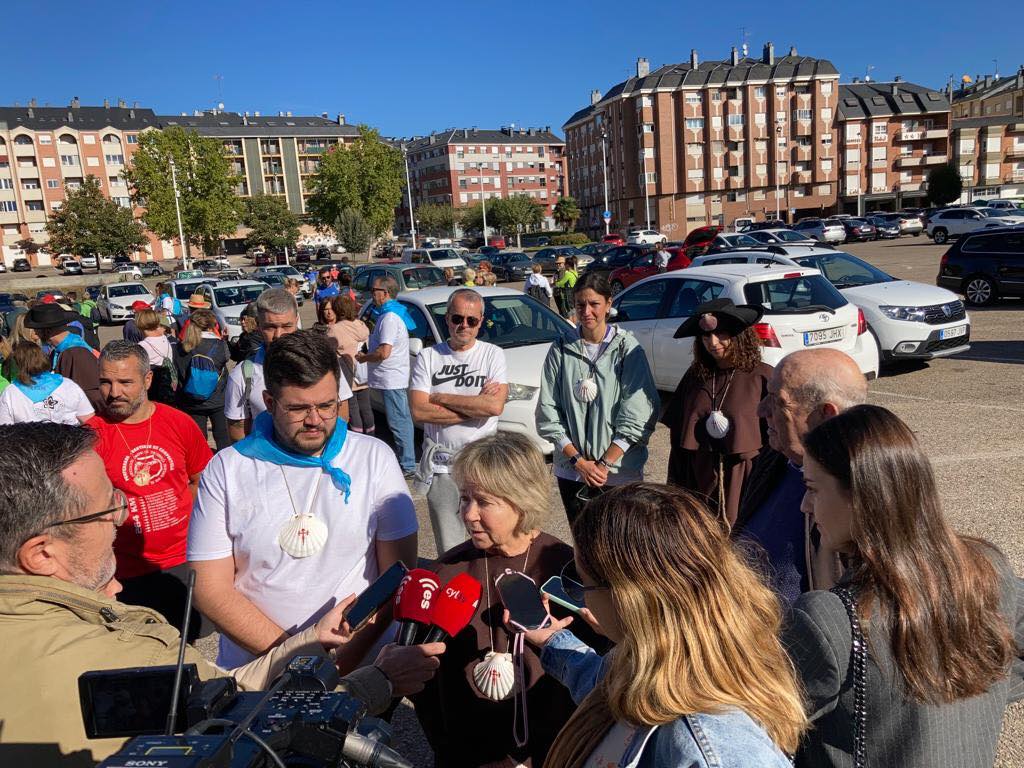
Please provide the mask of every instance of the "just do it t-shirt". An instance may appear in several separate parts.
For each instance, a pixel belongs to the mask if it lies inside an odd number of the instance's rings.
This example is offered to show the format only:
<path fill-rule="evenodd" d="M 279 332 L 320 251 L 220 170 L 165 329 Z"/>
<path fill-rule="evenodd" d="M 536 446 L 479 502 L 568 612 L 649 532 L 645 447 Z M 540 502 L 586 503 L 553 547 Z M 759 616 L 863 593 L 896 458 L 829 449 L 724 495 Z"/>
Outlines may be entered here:
<path fill-rule="evenodd" d="M 126 494 L 130 503 L 127 521 L 118 528 L 114 544 L 119 579 L 136 577 L 153 571 L 169 569 L 185 562 L 188 525 L 193 499 L 188 486 L 190 477 L 202 472 L 212 457 L 212 451 L 192 418 L 177 409 L 155 402 L 155 410 L 151 418 L 136 424 L 110 423 L 97 416 L 87 423 L 100 435 L 95 449 L 103 460 L 111 483 Z M 143 486 L 135 482 L 137 477 L 146 481 Z"/>

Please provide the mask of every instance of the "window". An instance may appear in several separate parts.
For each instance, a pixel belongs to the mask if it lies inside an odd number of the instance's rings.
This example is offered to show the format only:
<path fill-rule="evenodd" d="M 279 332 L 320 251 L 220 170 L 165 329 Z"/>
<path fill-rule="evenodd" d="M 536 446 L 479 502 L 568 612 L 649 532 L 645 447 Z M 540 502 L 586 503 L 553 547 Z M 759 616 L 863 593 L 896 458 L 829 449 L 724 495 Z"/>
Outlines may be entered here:
<path fill-rule="evenodd" d="M 910 144 L 903 144 L 900 148 L 900 152 L 901 156 L 906 157 L 911 156 L 912 152 L 912 148 Z"/>
<path fill-rule="evenodd" d="M 670 281 L 679 286 L 665 314 L 666 318 L 681 318 L 691 316 L 699 305 L 717 298 L 721 293 L 724 286 L 700 280 L 690 279 L 684 281 L 674 280 Z M 660 282 L 670 282 L 666 279 Z"/>
<path fill-rule="evenodd" d="M 821 159 L 821 170 L 826 173 L 832 172 L 833 167 L 833 163 L 832 159 Z"/>
<path fill-rule="evenodd" d="M 120 138 L 113 134 L 108 134 L 103 136 L 103 142 L 105 143 L 119 146 L 121 143 Z"/>
<path fill-rule="evenodd" d="M 687 154 L 693 156 L 700 156 L 703 152 L 704 144 L 697 142 L 686 143 Z"/>
<path fill-rule="evenodd" d="M 0 178 L 0 189 L 13 189 L 13 180 L 9 178 Z M 27 188 L 39 189 L 38 180 L 26 180 L 22 182 L 23 188 L 29 189 Z M 28 184 L 34 182 L 35 186 L 33 187 L 25 186 Z"/>
<path fill-rule="evenodd" d="M 762 112 L 757 112 L 754 117 L 754 121 L 755 125 L 762 126 L 766 125 L 766 113 Z"/>
<path fill-rule="evenodd" d="M 47 189 L 60 189 L 60 181 L 55 179 L 48 179 L 47 182 Z"/>
<path fill-rule="evenodd" d="M 653 281 L 640 286 L 624 295 L 617 305 L 618 313 L 618 320 L 638 321 L 655 319 L 659 316 L 658 312 L 670 281 L 663 279 Z"/>
<path fill-rule="evenodd" d="M 138 134 L 128 134 L 126 137 L 126 144 L 138 144 Z"/>
<path fill-rule="evenodd" d="M 44 211 L 43 201 L 26 201 L 25 204 L 26 210 L 31 211 Z M 14 210 L 13 208 L 10 210 Z"/>
<path fill-rule="evenodd" d="M 17 206 L 15 201 L 4 200 L 0 200 L 0 212 L 17 212 Z"/>
<path fill-rule="evenodd" d="M 87 157 L 86 162 L 88 167 L 99 167 L 99 157 Z"/>
<path fill-rule="evenodd" d="M 52 144 L 52 136 L 49 134 L 38 134 L 38 143 L 41 145 L 47 145 Z"/>
<path fill-rule="evenodd" d="M 775 119 L 777 124 L 786 124 L 786 111 L 777 111 Z"/>
<path fill-rule="evenodd" d="M 820 111 L 820 117 L 822 121 L 826 124 L 830 124 L 832 120 L 832 108 L 822 108 Z"/>
<path fill-rule="evenodd" d="M 787 95 L 785 86 L 777 86 L 775 92 L 777 98 L 783 98 Z"/>
<path fill-rule="evenodd" d="M 831 148 L 833 141 L 833 137 L 831 133 L 821 135 L 821 142 L 823 147 L 827 148 Z"/>
<path fill-rule="evenodd" d="M 711 121 L 711 125 L 713 129 L 721 129 L 723 123 L 721 115 L 715 115 L 717 116 L 712 116 Z"/>
<path fill-rule="evenodd" d="M 757 86 L 754 90 L 754 95 L 756 99 L 762 99 L 766 98 L 766 92 L 767 90 L 765 86 Z"/>
<path fill-rule="evenodd" d="M 833 81 L 825 81 L 820 84 L 820 92 L 822 95 L 829 96 L 833 93 Z"/>
<path fill-rule="evenodd" d="M 692 105 L 697 105 L 701 104 L 701 97 L 699 93 L 689 92 L 685 96 L 685 103 Z"/>
<path fill-rule="evenodd" d="M 711 92 L 711 100 L 714 102 L 720 102 L 722 99 L 722 95 L 721 91 L 716 90 Z"/>
<path fill-rule="evenodd" d="M 755 167 L 755 174 L 759 176 L 765 176 L 767 173 L 767 164 L 757 164 Z"/>
<path fill-rule="evenodd" d="M 884 123 L 879 123 L 877 122 L 873 124 L 873 138 L 876 140 L 883 140 L 887 138 L 887 125 Z"/>
<path fill-rule="evenodd" d="M 704 118 L 687 118 L 685 121 L 685 128 L 692 130 L 703 130 L 704 126 Z"/>
<path fill-rule="evenodd" d="M 62 166 L 72 166 L 79 165 L 79 157 L 76 155 L 68 155 L 62 154 L 60 157 Z"/>
<path fill-rule="evenodd" d="M 810 121 L 812 117 L 812 113 L 810 109 L 799 109 L 795 111 L 795 119 L 799 121 Z"/>
<path fill-rule="evenodd" d="M 28 145 L 32 145 L 32 139 L 30 136 L 22 134 L 17 136 L 14 141 L 16 145 L 26 146 Z"/>
<path fill-rule="evenodd" d="M 728 174 L 730 178 L 738 178 L 742 176 L 742 171 L 739 165 L 733 165 L 728 167 Z"/>
<path fill-rule="evenodd" d="M 728 117 L 728 125 L 733 126 L 739 127 L 743 125 L 744 121 L 744 114 L 730 114 Z"/>
<path fill-rule="evenodd" d="M 795 142 L 798 147 L 802 147 L 806 148 L 811 146 L 811 138 L 807 136 L 800 136 L 795 138 Z"/>
<path fill-rule="evenodd" d="M 35 190 L 40 189 L 40 184 L 38 179 L 24 179 L 22 182 L 22 188 L 26 190 Z M 0 179 L 0 189 L 9 189 L 13 188 L 13 181 L 10 179 Z"/>

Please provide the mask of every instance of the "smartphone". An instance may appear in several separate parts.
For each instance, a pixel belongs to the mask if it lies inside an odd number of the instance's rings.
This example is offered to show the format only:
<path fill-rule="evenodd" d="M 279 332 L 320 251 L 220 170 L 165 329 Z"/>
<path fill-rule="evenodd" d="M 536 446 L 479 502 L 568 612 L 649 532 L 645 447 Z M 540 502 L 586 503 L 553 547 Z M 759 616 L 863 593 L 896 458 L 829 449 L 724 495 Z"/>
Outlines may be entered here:
<path fill-rule="evenodd" d="M 560 576 L 553 576 L 541 586 L 541 592 L 549 597 L 552 601 L 573 612 L 578 612 L 586 606 L 574 602 L 567 593 L 564 588 Z"/>
<path fill-rule="evenodd" d="M 498 577 L 495 583 L 505 608 L 509 611 L 511 623 L 524 630 L 540 629 L 547 625 L 550 619 L 542 600 L 540 591 L 533 580 L 521 573 L 507 572 Z"/>
<path fill-rule="evenodd" d="M 357 631 L 382 607 L 390 601 L 399 588 L 409 569 L 399 560 L 383 573 L 366 589 L 358 596 L 356 600 L 345 612 L 345 619 L 349 624 L 353 632 Z"/>

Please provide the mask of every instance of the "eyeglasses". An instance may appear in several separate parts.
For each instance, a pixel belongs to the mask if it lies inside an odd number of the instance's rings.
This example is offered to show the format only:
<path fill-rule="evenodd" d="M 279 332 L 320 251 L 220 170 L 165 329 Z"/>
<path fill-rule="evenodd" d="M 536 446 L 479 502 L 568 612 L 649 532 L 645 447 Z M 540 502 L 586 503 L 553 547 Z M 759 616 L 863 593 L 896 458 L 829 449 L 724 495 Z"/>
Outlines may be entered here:
<path fill-rule="evenodd" d="M 452 314 L 447 317 L 451 323 L 457 326 L 465 324 L 470 328 L 476 328 L 480 323 L 482 318 L 474 316 L 466 316 L 458 314 Z"/>
<path fill-rule="evenodd" d="M 370 293 L 388 293 L 388 290 L 384 288 L 372 288 Z"/>
<path fill-rule="evenodd" d="M 582 584 L 574 562 L 571 559 L 563 568 L 560 574 L 562 585 L 566 593 L 573 602 L 579 604 L 584 604 L 586 592 L 608 589 L 607 586 L 600 585 L 586 586 Z"/>
<path fill-rule="evenodd" d="M 112 496 L 117 502 L 116 506 L 94 513 L 52 523 L 45 527 L 55 527 L 74 524 L 83 524 L 103 519 L 107 515 L 112 515 L 112 521 L 116 527 L 122 525 L 128 517 L 129 505 L 128 499 L 125 493 L 119 490 L 115 489 Z"/>
<path fill-rule="evenodd" d="M 281 406 L 281 409 L 287 417 L 289 421 L 294 422 L 304 421 L 315 410 L 322 421 L 326 421 L 336 417 L 339 406 L 339 401 L 335 400 L 330 402 L 312 405 L 297 405 Z"/>

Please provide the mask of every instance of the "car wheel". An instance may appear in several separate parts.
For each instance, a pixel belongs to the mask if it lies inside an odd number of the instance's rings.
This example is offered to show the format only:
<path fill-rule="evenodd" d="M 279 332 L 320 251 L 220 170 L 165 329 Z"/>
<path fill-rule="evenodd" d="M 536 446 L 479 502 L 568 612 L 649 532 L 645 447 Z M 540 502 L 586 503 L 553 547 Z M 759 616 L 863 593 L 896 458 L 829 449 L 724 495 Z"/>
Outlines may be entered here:
<path fill-rule="evenodd" d="M 946 230 L 942 228 L 936 228 L 933 233 L 933 239 L 936 244 L 943 244 L 947 242 L 948 238 L 948 234 Z"/>
<path fill-rule="evenodd" d="M 913 235 L 915 237 L 919 237 L 921 233 L 919 232 L 914 232 Z"/>
<path fill-rule="evenodd" d="M 985 306 L 993 303 L 997 296 L 997 290 L 993 281 L 986 277 L 981 275 L 976 275 L 967 279 L 964 284 L 963 293 L 968 304 L 975 306 Z"/>
<path fill-rule="evenodd" d="M 611 283 L 611 287 L 612 295 L 614 296 L 618 294 L 624 290 L 624 285 L 620 281 L 616 280 Z"/>

